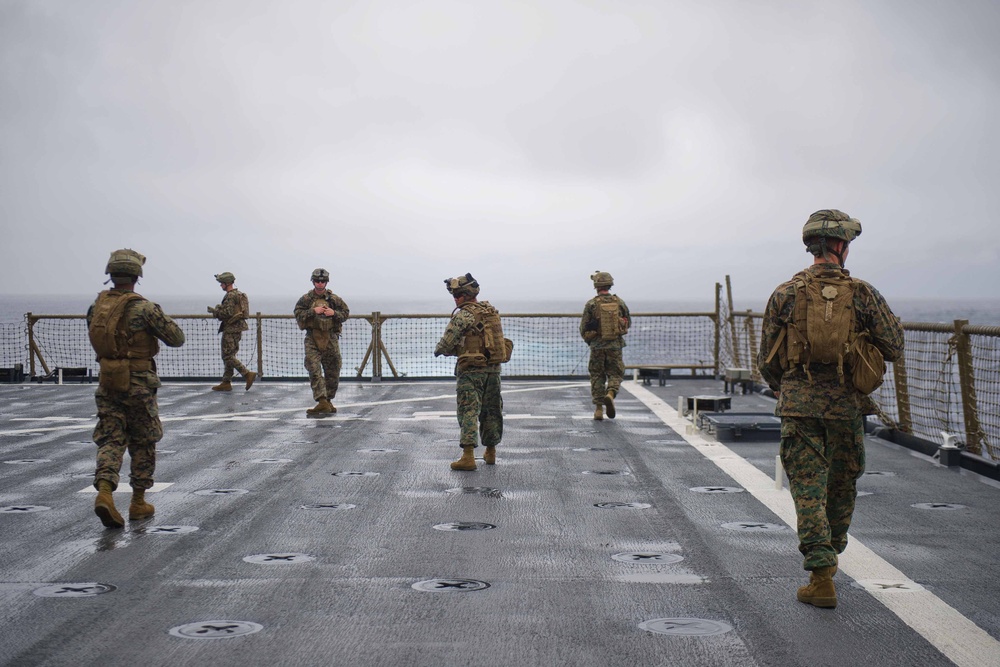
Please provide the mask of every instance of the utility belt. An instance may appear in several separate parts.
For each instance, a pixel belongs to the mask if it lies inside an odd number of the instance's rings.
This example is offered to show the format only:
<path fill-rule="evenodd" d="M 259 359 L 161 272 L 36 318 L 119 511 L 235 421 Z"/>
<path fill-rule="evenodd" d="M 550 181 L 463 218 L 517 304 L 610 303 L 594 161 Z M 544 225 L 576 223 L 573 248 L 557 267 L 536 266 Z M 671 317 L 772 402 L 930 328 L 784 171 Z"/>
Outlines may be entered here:
<path fill-rule="evenodd" d="M 140 372 L 155 371 L 155 361 L 149 358 L 141 359 L 122 359 L 100 358 L 99 386 L 107 391 L 118 392 L 127 392 L 131 384 L 131 373 Z"/>

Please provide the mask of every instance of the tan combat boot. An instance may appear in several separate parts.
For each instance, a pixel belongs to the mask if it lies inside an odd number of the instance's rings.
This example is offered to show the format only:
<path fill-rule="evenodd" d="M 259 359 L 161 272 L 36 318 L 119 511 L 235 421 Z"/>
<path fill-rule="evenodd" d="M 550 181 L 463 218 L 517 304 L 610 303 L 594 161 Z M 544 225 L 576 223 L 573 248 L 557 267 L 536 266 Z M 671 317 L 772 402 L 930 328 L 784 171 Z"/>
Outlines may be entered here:
<path fill-rule="evenodd" d="M 616 411 L 614 403 L 615 393 L 614 391 L 609 390 L 604 398 L 604 402 L 606 409 L 607 415 L 609 419 L 614 419 L 616 415 Z"/>
<path fill-rule="evenodd" d="M 462 447 L 463 453 L 461 458 L 455 461 L 450 464 L 452 470 L 473 471 L 477 469 L 477 468 L 474 456 L 474 445 L 463 445 Z"/>
<path fill-rule="evenodd" d="M 316 406 L 307 410 L 306 412 L 307 416 L 318 416 L 336 413 L 336 409 L 329 400 L 328 398 L 324 396 L 319 399 Z"/>
<path fill-rule="evenodd" d="M 95 501 L 94 511 L 101 521 L 104 526 L 110 528 L 120 528 L 124 527 L 124 521 L 115 507 L 112 495 L 113 489 L 111 482 L 107 480 L 98 480 L 97 485 L 98 495 Z"/>
<path fill-rule="evenodd" d="M 837 604 L 836 590 L 832 579 L 837 569 L 836 565 L 830 567 L 818 568 L 810 572 L 810 583 L 798 589 L 797 598 L 800 602 L 823 608 L 835 608 Z"/>
<path fill-rule="evenodd" d="M 139 489 L 133 488 L 133 492 L 131 502 L 129 508 L 129 520 L 139 520 L 148 518 L 154 515 L 155 509 L 153 505 L 146 502 L 144 498 L 145 489 Z"/>
<path fill-rule="evenodd" d="M 598 421 L 603 420 L 603 408 L 601 404 L 596 404 L 593 419 Z"/>
<path fill-rule="evenodd" d="M 249 390 L 258 376 L 257 372 L 248 371 L 244 377 L 245 379 L 245 390 Z"/>
<path fill-rule="evenodd" d="M 212 387 L 212 391 L 216 391 L 227 392 L 232 391 L 232 386 L 231 381 L 227 380 L 223 380 L 220 384 Z"/>
<path fill-rule="evenodd" d="M 495 465 L 496 461 L 496 446 L 486 446 L 484 454 L 484 462 L 489 465 Z"/>

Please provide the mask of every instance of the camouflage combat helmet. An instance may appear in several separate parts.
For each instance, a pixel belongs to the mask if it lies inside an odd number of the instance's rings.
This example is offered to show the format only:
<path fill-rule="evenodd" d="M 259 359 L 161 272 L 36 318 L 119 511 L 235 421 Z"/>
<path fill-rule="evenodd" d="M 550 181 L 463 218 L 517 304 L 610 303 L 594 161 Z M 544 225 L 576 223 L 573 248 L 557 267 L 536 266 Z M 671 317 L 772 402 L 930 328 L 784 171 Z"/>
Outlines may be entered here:
<path fill-rule="evenodd" d="M 113 276 L 118 275 L 126 275 L 138 277 L 143 276 L 142 267 L 146 260 L 145 256 L 131 249 L 126 248 L 113 251 L 111 254 L 106 267 L 105 273 Z"/>
<path fill-rule="evenodd" d="M 235 276 L 230 272 L 223 272 L 215 275 L 215 279 L 222 284 L 233 284 L 235 281 Z"/>
<path fill-rule="evenodd" d="M 613 278 L 610 273 L 601 271 L 595 271 L 590 277 L 594 284 L 594 287 L 598 289 L 608 289 L 613 286 Z"/>
<path fill-rule="evenodd" d="M 453 297 L 466 296 L 476 297 L 479 293 L 480 289 L 479 283 L 473 277 L 470 272 L 465 274 L 466 275 L 453 278 L 445 279 L 444 282 L 448 291 Z"/>
<path fill-rule="evenodd" d="M 810 216 L 804 226 L 802 232 L 803 241 L 807 246 L 812 244 L 821 238 L 830 238 L 839 239 L 850 242 L 861 235 L 862 229 L 860 221 L 836 209 L 825 209 L 817 211 Z"/>
<path fill-rule="evenodd" d="M 317 268 L 312 272 L 311 277 L 311 281 L 322 281 L 329 282 L 330 274 L 326 269 L 321 268 Z"/>

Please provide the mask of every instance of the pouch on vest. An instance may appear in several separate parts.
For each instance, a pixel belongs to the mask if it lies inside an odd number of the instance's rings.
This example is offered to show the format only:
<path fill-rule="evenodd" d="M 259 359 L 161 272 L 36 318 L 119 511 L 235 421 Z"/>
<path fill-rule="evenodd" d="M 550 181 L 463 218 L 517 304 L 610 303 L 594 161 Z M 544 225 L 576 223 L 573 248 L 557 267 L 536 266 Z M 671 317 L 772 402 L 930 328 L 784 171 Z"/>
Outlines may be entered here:
<path fill-rule="evenodd" d="M 598 312 L 600 337 L 602 341 L 608 341 L 615 340 L 626 333 L 625 328 L 623 324 L 619 305 L 617 301 L 600 302 Z"/>
<path fill-rule="evenodd" d="M 847 359 L 852 384 L 857 390 L 866 395 L 872 393 L 882 385 L 887 368 L 882 352 L 870 341 L 870 337 L 867 332 L 863 332 L 857 336 L 852 344 Z"/>
<path fill-rule="evenodd" d="M 131 374 L 130 361 L 127 359 L 120 359 L 103 358 L 99 359 L 100 369 L 98 382 L 100 387 L 108 391 L 121 393 L 129 390 L 131 383 Z"/>

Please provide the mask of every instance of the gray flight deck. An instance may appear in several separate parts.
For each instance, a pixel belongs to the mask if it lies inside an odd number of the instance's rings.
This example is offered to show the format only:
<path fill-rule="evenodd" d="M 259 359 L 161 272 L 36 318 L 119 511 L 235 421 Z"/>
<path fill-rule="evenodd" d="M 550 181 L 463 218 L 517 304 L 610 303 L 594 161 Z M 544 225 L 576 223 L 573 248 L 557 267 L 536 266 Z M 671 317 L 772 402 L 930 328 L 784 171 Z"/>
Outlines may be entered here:
<path fill-rule="evenodd" d="M 717 443 L 677 414 L 678 396 L 721 395 L 723 381 L 671 378 L 665 386 L 625 383 L 614 421 L 593 422 L 588 383 L 577 381 L 504 382 L 505 434 L 496 465 L 469 472 L 451 472 L 447 464 L 458 455 L 453 382 L 343 383 L 334 418 L 307 419 L 308 384 L 258 382 L 250 392 L 212 393 L 206 384 L 169 383 L 159 393 L 165 436 L 159 447 L 154 519 L 105 530 L 92 512 L 94 385 L 0 385 L 0 665 L 202 666 L 315 665 L 515 666 L 519 665 L 854 666 L 1000 665 L 1000 489 L 996 483 L 940 466 L 932 460 L 876 438 L 870 439 L 849 548 L 837 577 L 840 606 L 832 611 L 797 603 L 794 589 L 804 583 L 787 489 L 774 488 L 776 440 Z M 732 412 L 772 412 L 774 401 L 758 394 L 734 394 Z M 127 462 L 116 501 L 124 514 L 128 504 Z"/>

